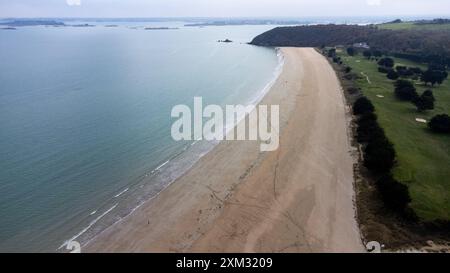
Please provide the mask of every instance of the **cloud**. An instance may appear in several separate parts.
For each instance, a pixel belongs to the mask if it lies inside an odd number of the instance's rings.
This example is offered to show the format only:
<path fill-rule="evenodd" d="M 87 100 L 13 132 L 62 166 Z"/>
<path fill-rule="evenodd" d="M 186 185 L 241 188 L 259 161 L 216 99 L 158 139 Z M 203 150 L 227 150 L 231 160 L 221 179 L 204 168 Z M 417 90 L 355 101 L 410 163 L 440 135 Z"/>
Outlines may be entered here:
<path fill-rule="evenodd" d="M 81 0 L 66 0 L 67 5 L 72 6 L 80 6 L 81 4 Z"/>
<path fill-rule="evenodd" d="M 372 6 L 380 6 L 382 4 L 381 1 L 382 0 L 367 0 L 367 5 Z"/>

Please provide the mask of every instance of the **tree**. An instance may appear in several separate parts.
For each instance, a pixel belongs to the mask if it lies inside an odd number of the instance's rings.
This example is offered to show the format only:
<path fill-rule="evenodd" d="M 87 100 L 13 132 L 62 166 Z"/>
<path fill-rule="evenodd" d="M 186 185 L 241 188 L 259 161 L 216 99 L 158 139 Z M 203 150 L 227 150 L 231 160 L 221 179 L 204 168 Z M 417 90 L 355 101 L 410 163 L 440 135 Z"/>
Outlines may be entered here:
<path fill-rule="evenodd" d="M 374 107 L 370 100 L 363 96 L 363 97 L 360 98 L 356 100 L 353 106 L 353 113 L 356 115 L 361 115 L 366 113 L 370 113 L 374 112 Z"/>
<path fill-rule="evenodd" d="M 392 58 L 387 57 L 380 59 L 378 62 L 379 65 L 381 66 L 390 67 L 388 68 L 393 68 L 394 66 L 394 60 Z"/>
<path fill-rule="evenodd" d="M 393 178 L 391 174 L 386 174 L 379 179 L 376 184 L 385 205 L 390 208 L 397 211 L 404 212 L 409 203 L 413 200 L 410 198 L 408 187 L 405 185 L 400 183 Z"/>
<path fill-rule="evenodd" d="M 445 114 L 440 114 L 442 115 L 438 115 L 432 118 L 428 125 L 431 130 L 438 133 L 450 133 L 450 118 L 449 116 Z"/>
<path fill-rule="evenodd" d="M 431 90 L 427 90 L 425 91 L 424 91 L 422 95 L 425 96 L 433 97 L 432 98 L 434 103 L 435 99 L 433 95 L 433 92 Z"/>
<path fill-rule="evenodd" d="M 414 71 L 409 68 L 405 66 L 396 66 L 396 70 L 400 78 L 401 77 L 409 77 L 414 75 Z"/>
<path fill-rule="evenodd" d="M 398 99 L 406 101 L 414 101 L 418 96 L 416 89 L 413 84 L 413 83 L 407 80 L 397 80 L 395 84 L 395 94 Z"/>
<path fill-rule="evenodd" d="M 418 111 L 421 112 L 426 110 L 430 110 L 434 109 L 434 105 L 435 99 L 431 90 L 426 90 L 421 96 L 416 98 L 413 102 L 416 106 Z"/>
<path fill-rule="evenodd" d="M 391 80 L 397 80 L 399 78 L 399 74 L 393 70 L 390 70 L 387 74 L 387 78 Z"/>
<path fill-rule="evenodd" d="M 357 128 L 357 141 L 360 143 L 368 143 L 375 139 L 386 137 L 383 130 L 379 125 L 377 122 L 377 116 L 373 113 L 367 113 L 362 115 L 361 115 L 357 121 L 356 120 Z"/>
<path fill-rule="evenodd" d="M 368 59 L 370 59 L 372 56 L 372 52 L 370 50 L 366 50 L 363 52 L 363 56 L 367 58 Z"/>
<path fill-rule="evenodd" d="M 422 69 L 418 67 L 410 67 L 409 69 L 412 73 L 420 75 L 423 73 Z"/>
<path fill-rule="evenodd" d="M 378 69 L 379 72 L 382 73 L 386 74 L 390 72 L 389 71 L 393 70 L 391 69 L 393 68 L 387 68 L 383 66 L 379 66 Z"/>
<path fill-rule="evenodd" d="M 348 47 L 347 50 L 348 55 L 350 56 L 354 56 L 356 51 L 355 50 L 353 47 Z"/>
<path fill-rule="evenodd" d="M 364 149 L 364 164 L 367 168 L 375 173 L 382 174 L 389 173 L 395 163 L 395 159 L 396 155 L 394 150 L 393 145 L 385 136 L 379 136 L 376 138 L 372 139 Z"/>
<path fill-rule="evenodd" d="M 432 87 L 433 86 L 436 84 L 436 83 L 440 85 L 448 76 L 448 73 L 445 71 L 437 70 L 433 70 L 429 69 L 423 73 L 420 80 L 426 84 L 430 83 Z"/>

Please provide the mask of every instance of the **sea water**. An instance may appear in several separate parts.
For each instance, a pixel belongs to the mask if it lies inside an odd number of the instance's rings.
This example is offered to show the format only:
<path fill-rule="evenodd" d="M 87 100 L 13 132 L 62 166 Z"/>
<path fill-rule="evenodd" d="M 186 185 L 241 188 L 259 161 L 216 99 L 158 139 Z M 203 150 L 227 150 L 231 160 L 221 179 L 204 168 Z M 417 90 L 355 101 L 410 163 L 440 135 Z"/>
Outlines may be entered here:
<path fill-rule="evenodd" d="M 146 201 L 154 197 L 186 171 L 202 156 L 212 149 L 216 143 L 192 142 L 174 142 L 171 137 L 171 108 L 178 104 L 192 105 L 194 96 L 202 96 L 204 104 L 245 104 L 258 102 L 279 71 L 281 60 L 275 49 L 251 46 L 247 44 L 252 38 L 274 26 L 232 26 L 184 27 L 182 22 L 122 22 L 94 22 L 94 27 L 22 27 L 15 30 L 0 30 L 0 251 L 44 252 L 65 251 L 65 241 L 76 240 L 83 245 L 104 229 L 121 220 Z M 145 27 L 169 27 L 174 29 L 145 31 Z M 217 43 L 228 38 L 234 43 Z"/>

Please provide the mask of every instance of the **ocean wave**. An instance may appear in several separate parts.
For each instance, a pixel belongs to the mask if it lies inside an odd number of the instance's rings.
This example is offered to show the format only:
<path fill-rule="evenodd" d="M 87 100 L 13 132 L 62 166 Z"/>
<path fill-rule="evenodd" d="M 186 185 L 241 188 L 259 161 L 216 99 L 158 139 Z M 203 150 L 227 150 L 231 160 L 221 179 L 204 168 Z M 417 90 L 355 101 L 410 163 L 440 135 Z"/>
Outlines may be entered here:
<path fill-rule="evenodd" d="M 68 240 L 63 243 L 57 250 L 57 251 L 68 245 L 69 243 L 74 241 L 86 232 L 93 226 L 102 218 L 113 210 L 119 205 L 117 204 L 116 204 L 110 208 L 95 219 L 92 221 L 91 221 L 89 225 L 83 229 L 77 234 Z"/>
<path fill-rule="evenodd" d="M 125 193 L 130 189 L 128 188 L 125 189 L 116 195 L 115 194 L 114 198 L 118 198 L 119 197 Z"/>

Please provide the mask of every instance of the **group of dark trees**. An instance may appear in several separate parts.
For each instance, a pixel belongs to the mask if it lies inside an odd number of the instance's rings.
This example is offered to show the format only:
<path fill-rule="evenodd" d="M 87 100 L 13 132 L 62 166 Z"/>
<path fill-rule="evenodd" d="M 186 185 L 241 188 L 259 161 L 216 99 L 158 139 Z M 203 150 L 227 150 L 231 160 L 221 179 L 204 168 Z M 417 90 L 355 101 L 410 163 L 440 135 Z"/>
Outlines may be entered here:
<path fill-rule="evenodd" d="M 441 69 L 433 68 L 433 66 L 429 66 L 431 67 L 421 75 L 421 81 L 425 83 L 426 84 L 431 84 L 432 87 L 436 84 L 440 84 L 439 85 L 448 77 L 448 73 L 444 67 L 439 68 Z"/>
<path fill-rule="evenodd" d="M 426 90 L 419 96 L 413 83 L 407 80 L 397 80 L 395 83 L 395 96 L 401 100 L 408 101 L 412 102 L 417 108 L 420 112 L 434 109 L 435 99 L 432 90 Z M 445 114 L 434 116 L 428 124 L 428 125 L 431 130 L 438 133 L 450 133 L 450 117 Z"/>
<path fill-rule="evenodd" d="M 439 31 L 435 31 L 415 29 L 397 30 L 380 29 L 375 26 L 339 25 L 331 24 L 327 25 L 302 26 L 286 27 L 278 27 L 255 37 L 251 44 L 266 46 L 289 46 L 312 47 L 344 45 L 352 45 L 356 43 L 365 42 L 371 47 L 372 51 L 362 54 L 375 56 L 376 52 L 372 49 L 382 52 L 388 52 L 395 57 L 399 57 L 418 62 L 435 63 L 450 66 L 450 31 L 445 30 Z"/>
<path fill-rule="evenodd" d="M 396 80 L 399 78 L 411 78 L 416 80 L 423 75 L 423 73 L 422 69 L 418 67 L 395 66 L 395 62 L 393 58 L 388 57 L 384 57 L 378 61 L 378 66 L 379 64 L 378 70 L 379 72 L 387 74 L 387 78 L 392 80 Z"/>
<path fill-rule="evenodd" d="M 422 74 L 422 78 L 425 73 L 418 67 L 397 66 L 393 69 L 395 63 L 393 59 L 388 57 L 384 57 L 378 61 L 379 69 L 378 67 L 379 72 L 387 74 L 387 78 L 398 81 L 394 82 L 395 90 L 395 96 L 399 99 L 405 101 L 410 101 L 416 106 L 418 111 L 420 112 L 434 109 L 434 105 L 435 99 L 431 90 L 427 90 L 423 92 L 423 94 L 419 96 L 413 83 L 410 81 L 403 79 L 397 80 L 400 76 L 403 78 L 417 76 L 418 74 Z M 430 65 L 430 69 L 434 66 Z"/>
<path fill-rule="evenodd" d="M 391 171 L 395 164 L 396 155 L 393 144 L 387 138 L 383 129 L 379 126 L 376 115 L 374 112 L 374 107 L 367 97 L 361 97 L 353 104 L 353 113 L 358 116 L 356 123 L 357 125 L 357 138 L 358 142 L 364 145 L 363 151 L 364 155 L 364 166 L 371 171 L 374 175 L 378 177 L 376 184 L 378 190 L 386 206 L 397 211 L 404 212 L 411 200 L 407 186 L 400 183 L 393 178 Z"/>
<path fill-rule="evenodd" d="M 411 81 L 407 80 L 399 79 L 401 80 L 398 80 L 394 83 L 395 89 L 394 91 L 397 98 L 404 101 L 414 101 L 418 96 L 418 94 L 414 85 Z"/>
<path fill-rule="evenodd" d="M 408 78 L 410 77 L 414 79 L 418 79 L 423 73 L 422 69 L 418 67 L 412 67 L 400 66 L 396 66 L 395 68 L 398 75 L 403 78 Z"/>
<path fill-rule="evenodd" d="M 395 89 L 394 91 L 397 98 L 404 101 L 409 101 L 413 103 L 417 107 L 418 111 L 430 110 L 434 109 L 434 105 L 435 99 L 431 90 L 426 90 L 419 96 L 414 85 L 411 81 L 407 80 L 400 79 L 394 83 Z"/>

